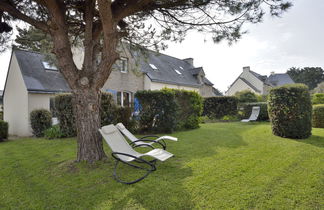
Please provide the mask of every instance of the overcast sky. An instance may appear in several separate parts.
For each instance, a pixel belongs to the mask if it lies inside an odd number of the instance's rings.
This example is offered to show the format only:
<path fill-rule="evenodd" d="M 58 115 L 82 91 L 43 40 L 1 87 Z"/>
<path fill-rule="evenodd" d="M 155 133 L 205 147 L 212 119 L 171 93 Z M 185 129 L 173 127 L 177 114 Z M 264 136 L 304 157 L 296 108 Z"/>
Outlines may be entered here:
<path fill-rule="evenodd" d="M 227 43 L 215 44 L 210 41 L 205 42 L 204 40 L 209 38 L 196 33 L 189 34 L 184 42 L 177 44 L 171 43 L 165 53 L 180 58 L 185 58 L 190 57 L 194 58 L 194 63 L 196 67 L 202 66 L 209 80 L 213 82 L 215 87 L 222 91 L 226 91 L 228 86 L 237 78 L 242 71 L 242 66 L 250 66 L 252 70 L 261 74 L 268 75 L 272 71 L 279 73 L 286 72 L 288 68 L 293 67 L 318 66 L 324 68 L 324 0 L 293 0 L 294 6 L 280 18 L 265 17 L 264 22 L 259 24 L 246 26 L 249 32 L 237 43 L 229 47 Z M 0 54 L 0 89 L 3 89 L 6 77 L 11 52 L 7 51 L 6 53 Z"/>

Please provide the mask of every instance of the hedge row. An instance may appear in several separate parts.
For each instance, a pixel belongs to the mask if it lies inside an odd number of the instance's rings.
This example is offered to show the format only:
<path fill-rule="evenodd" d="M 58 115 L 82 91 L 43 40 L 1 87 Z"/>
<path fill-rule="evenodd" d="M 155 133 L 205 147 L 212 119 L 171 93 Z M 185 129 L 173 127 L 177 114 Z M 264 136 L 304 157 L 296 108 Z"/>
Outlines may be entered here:
<path fill-rule="evenodd" d="M 313 127 L 318 128 L 324 128 L 324 104 L 319 104 L 321 105 L 314 105 L 313 108 L 313 112 L 312 123 Z"/>
<path fill-rule="evenodd" d="M 101 123 L 102 125 L 115 124 L 121 122 L 130 130 L 134 130 L 135 125 L 135 121 L 131 119 L 132 109 L 127 107 L 123 108 L 124 107 L 117 107 L 113 101 L 112 95 L 108 93 L 102 93 L 101 98 L 101 110 L 100 108 Z M 55 97 L 55 111 L 59 121 L 60 122 L 59 127 L 62 133 L 62 137 L 71 137 L 76 136 L 75 118 L 73 113 L 72 98 L 72 94 L 62 94 Z"/>
<path fill-rule="evenodd" d="M 136 93 L 135 97 L 137 97 L 141 105 L 139 125 L 139 130 L 142 132 L 171 132 L 175 130 L 199 128 L 199 117 L 201 116 L 203 105 L 203 101 L 201 96 L 197 93 L 193 91 L 178 90 L 170 89 L 162 89 L 153 91 L 149 90 L 139 91 Z"/>
<path fill-rule="evenodd" d="M 211 97 L 207 98 L 204 100 L 204 104 L 203 115 L 208 117 L 212 119 L 220 119 L 225 116 L 228 115 L 237 115 L 237 112 L 238 100 L 236 97 L 232 96 L 219 96 L 215 97 Z"/>
<path fill-rule="evenodd" d="M 242 114 L 241 114 L 242 119 L 246 119 L 250 117 L 252 111 L 252 107 L 255 106 L 259 106 L 260 108 L 260 113 L 258 117 L 257 121 L 267 121 L 269 120 L 267 104 L 266 102 L 259 102 L 255 103 L 248 103 L 242 104 L 240 105 L 240 109 Z"/>
<path fill-rule="evenodd" d="M 8 138 L 8 123 L 2 120 L 0 120 L 0 142 L 4 141 L 3 140 Z"/>
<path fill-rule="evenodd" d="M 312 108 L 310 96 L 307 86 L 302 84 L 296 84 L 292 85 L 287 85 L 280 87 L 271 89 L 270 92 L 268 104 L 268 110 L 271 123 L 272 129 L 273 134 L 278 136 L 292 138 L 300 139 L 309 137 L 311 135 L 312 121 Z"/>

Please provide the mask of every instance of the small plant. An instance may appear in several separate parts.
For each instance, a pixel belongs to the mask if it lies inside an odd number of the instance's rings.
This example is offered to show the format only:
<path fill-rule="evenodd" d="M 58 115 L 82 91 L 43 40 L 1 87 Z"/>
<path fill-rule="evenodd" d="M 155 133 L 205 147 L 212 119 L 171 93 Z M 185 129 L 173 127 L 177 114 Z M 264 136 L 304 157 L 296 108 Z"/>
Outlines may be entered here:
<path fill-rule="evenodd" d="M 320 104 L 322 105 L 317 105 L 313 106 L 313 108 L 312 123 L 313 127 L 318 128 L 324 128 L 324 104 Z"/>
<path fill-rule="evenodd" d="M 236 115 L 226 115 L 220 120 L 227 121 L 238 121 L 239 119 L 240 118 Z"/>
<path fill-rule="evenodd" d="M 44 137 L 47 139 L 55 139 L 64 137 L 64 135 L 61 131 L 59 125 L 55 125 L 49 128 L 44 131 Z"/>
<path fill-rule="evenodd" d="M 33 130 L 33 134 L 37 137 L 41 137 L 44 135 L 44 131 L 52 126 L 52 116 L 50 112 L 48 110 L 44 109 L 39 109 L 31 112 L 30 115 L 31 126 Z"/>
<path fill-rule="evenodd" d="M 3 140 L 8 138 L 8 123 L 2 120 L 0 120 L 0 142 L 3 141 Z"/>

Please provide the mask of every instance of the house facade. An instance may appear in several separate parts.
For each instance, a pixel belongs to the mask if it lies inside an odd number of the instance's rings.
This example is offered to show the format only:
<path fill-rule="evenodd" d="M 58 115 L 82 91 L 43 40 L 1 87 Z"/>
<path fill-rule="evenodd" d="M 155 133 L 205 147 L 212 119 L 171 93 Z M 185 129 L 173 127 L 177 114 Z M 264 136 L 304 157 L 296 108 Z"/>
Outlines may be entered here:
<path fill-rule="evenodd" d="M 169 88 L 182 89 L 196 91 L 204 97 L 214 96 L 213 85 L 206 77 L 202 67 L 196 69 L 193 65 L 193 59 L 186 59 L 182 60 L 174 57 L 148 50 L 144 53 L 139 51 L 134 51 L 130 50 L 121 50 L 121 57 L 114 66 L 111 74 L 102 89 L 103 92 L 108 92 L 112 93 L 117 104 L 121 106 L 132 106 L 135 101 L 134 94 L 139 90 L 158 90 L 166 87 Z M 9 135 L 28 136 L 32 135 L 29 116 L 31 111 L 42 108 L 50 110 L 53 108 L 52 99 L 56 94 L 70 92 L 69 87 L 59 70 L 55 67 L 46 62 L 44 55 L 34 52 L 14 49 L 12 53 L 3 95 L 4 116 L 4 120 L 9 123 Z M 83 53 L 74 49 L 74 61 L 78 68 L 82 68 Z"/>
<path fill-rule="evenodd" d="M 240 75 L 230 86 L 226 92 L 226 95 L 231 96 L 236 94 L 234 93 L 245 90 L 250 90 L 250 91 L 260 95 L 264 95 L 268 94 L 271 88 L 281 86 L 287 84 L 293 84 L 294 82 L 288 74 L 284 73 L 276 73 L 272 72 L 270 76 L 262 75 L 259 74 L 251 70 L 249 66 L 245 67 L 243 67 L 243 71 Z"/>

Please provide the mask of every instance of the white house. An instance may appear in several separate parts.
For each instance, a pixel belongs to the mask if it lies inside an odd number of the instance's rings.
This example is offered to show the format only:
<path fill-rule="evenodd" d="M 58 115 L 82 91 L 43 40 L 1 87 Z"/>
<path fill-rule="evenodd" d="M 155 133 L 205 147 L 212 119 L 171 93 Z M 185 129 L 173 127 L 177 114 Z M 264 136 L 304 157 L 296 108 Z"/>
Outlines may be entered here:
<path fill-rule="evenodd" d="M 120 59 L 115 67 L 106 83 L 101 90 L 112 93 L 117 104 L 123 106 L 129 106 L 137 101 L 133 96 L 137 90 L 157 90 L 166 87 L 171 88 L 191 90 L 196 91 L 204 97 L 214 96 L 213 85 L 205 76 L 203 68 L 195 68 L 193 65 L 193 59 L 180 59 L 148 50 L 145 57 L 139 52 L 127 50 L 123 52 Z M 51 110 L 52 106 L 51 100 L 57 93 L 70 92 L 70 88 L 58 69 L 46 62 L 44 55 L 34 52 L 14 49 L 12 52 L 3 95 L 4 111 L 4 120 L 9 123 L 9 135 L 28 136 L 32 135 L 29 117 L 31 111 L 42 108 Z M 82 53 L 73 52 L 76 55 L 74 59 L 77 66 L 81 69 L 82 63 Z"/>
<path fill-rule="evenodd" d="M 251 70 L 249 66 L 245 67 L 243 67 L 243 71 L 239 76 L 230 86 L 226 92 L 226 95 L 231 96 L 236 94 L 234 93 L 245 90 L 249 90 L 257 94 L 264 95 L 268 94 L 269 90 L 274 87 L 281 86 L 287 84 L 293 84 L 294 82 L 288 74 L 284 73 L 280 73 L 280 74 L 272 72 L 270 76 L 261 75 Z"/>

